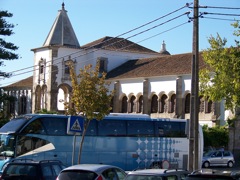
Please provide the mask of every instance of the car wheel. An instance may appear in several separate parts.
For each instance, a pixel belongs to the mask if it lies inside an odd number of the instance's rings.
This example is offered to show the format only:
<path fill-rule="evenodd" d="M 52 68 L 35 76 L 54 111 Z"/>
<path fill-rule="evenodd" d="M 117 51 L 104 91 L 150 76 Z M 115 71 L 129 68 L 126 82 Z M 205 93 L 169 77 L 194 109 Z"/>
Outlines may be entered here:
<path fill-rule="evenodd" d="M 227 165 L 227 166 L 231 168 L 232 166 L 233 168 L 233 164 L 234 165 L 232 161 L 229 161 Z"/>
<path fill-rule="evenodd" d="M 203 167 L 206 168 L 208 168 L 210 165 L 210 163 L 206 161 L 206 162 L 203 163 Z"/>

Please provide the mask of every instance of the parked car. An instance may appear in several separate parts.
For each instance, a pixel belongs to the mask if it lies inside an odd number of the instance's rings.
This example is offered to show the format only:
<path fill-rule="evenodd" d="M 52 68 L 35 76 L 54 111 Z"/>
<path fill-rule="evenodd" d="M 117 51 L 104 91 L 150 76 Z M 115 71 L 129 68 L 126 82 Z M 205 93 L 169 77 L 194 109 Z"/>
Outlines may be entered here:
<path fill-rule="evenodd" d="M 216 150 L 214 151 L 210 151 L 206 153 L 204 153 L 202 160 L 202 167 L 207 168 L 211 166 L 222 166 L 233 167 L 235 163 L 234 157 L 232 153 L 229 151 L 223 150 Z"/>
<path fill-rule="evenodd" d="M 80 165 L 76 165 L 68 167 L 61 171 L 57 178 L 57 180 L 124 180 L 125 176 L 126 176 L 126 172 L 120 168 L 115 166 L 110 165 L 96 164 L 78 164 Z"/>
<path fill-rule="evenodd" d="M 126 177 L 125 180 L 166 180 L 164 179 L 169 180 L 184 180 L 189 173 L 190 175 L 190 172 L 186 170 L 168 169 L 145 169 L 141 170 L 138 170 L 129 172 Z"/>
<path fill-rule="evenodd" d="M 238 171 L 225 171 L 217 170 L 207 169 L 207 171 L 205 170 L 197 171 L 193 172 L 186 177 L 186 180 L 218 180 L 239 180 L 240 178 L 240 172 Z"/>
<path fill-rule="evenodd" d="M 48 160 L 36 161 L 24 159 L 15 159 L 8 163 L 4 169 L 2 174 L 0 180 L 10 180 L 14 179 L 19 180 L 41 180 L 45 179 L 52 180 L 56 180 L 57 175 L 59 174 L 62 169 L 66 168 L 61 161 L 55 160 Z"/>

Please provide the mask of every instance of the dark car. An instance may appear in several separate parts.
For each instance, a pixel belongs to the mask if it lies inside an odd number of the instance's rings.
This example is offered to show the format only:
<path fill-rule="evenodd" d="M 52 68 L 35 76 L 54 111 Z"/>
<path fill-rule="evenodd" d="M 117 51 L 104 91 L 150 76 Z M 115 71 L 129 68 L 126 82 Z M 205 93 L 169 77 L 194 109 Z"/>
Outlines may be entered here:
<path fill-rule="evenodd" d="M 193 172 L 186 177 L 186 180 L 239 180 L 240 178 L 240 172 L 238 171 L 225 171 L 217 170 L 206 169 L 198 171 Z"/>
<path fill-rule="evenodd" d="M 61 161 L 55 160 L 47 160 L 37 161 L 22 159 L 15 159 L 7 164 L 2 173 L 0 180 L 41 180 L 45 179 L 50 180 L 56 180 L 57 176 L 60 172 L 60 171 L 66 167 L 66 166 L 63 165 Z"/>
<path fill-rule="evenodd" d="M 129 172 L 126 177 L 125 180 L 143 180 L 141 179 L 148 180 L 184 180 L 189 173 L 190 172 L 186 170 L 168 169 L 144 169 L 142 170 L 138 170 Z"/>
<path fill-rule="evenodd" d="M 57 180 L 124 180 L 125 176 L 126 176 L 126 172 L 120 168 L 115 166 L 110 165 L 98 164 L 81 164 L 77 165 L 71 166 L 62 170 L 58 176 Z"/>

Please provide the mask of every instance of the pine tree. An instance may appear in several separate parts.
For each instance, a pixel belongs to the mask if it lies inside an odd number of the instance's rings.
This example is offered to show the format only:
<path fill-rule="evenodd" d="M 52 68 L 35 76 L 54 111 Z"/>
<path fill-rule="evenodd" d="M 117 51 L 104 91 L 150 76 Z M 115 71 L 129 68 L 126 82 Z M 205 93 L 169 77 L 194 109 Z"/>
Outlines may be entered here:
<path fill-rule="evenodd" d="M 9 11 L 0 11 L 0 36 L 1 34 L 0 43 L 0 66 L 3 66 L 4 64 L 3 60 L 12 60 L 17 59 L 19 58 L 18 54 L 17 54 L 12 51 L 16 51 L 18 48 L 18 47 L 14 45 L 14 44 L 10 42 L 6 42 L 3 36 L 10 36 L 15 33 L 13 31 L 14 25 L 7 22 L 6 19 L 7 18 L 9 18 L 13 16 L 13 14 L 8 12 Z M 9 73 L 4 72 L 0 71 L 0 76 L 9 77 L 12 75 Z"/>

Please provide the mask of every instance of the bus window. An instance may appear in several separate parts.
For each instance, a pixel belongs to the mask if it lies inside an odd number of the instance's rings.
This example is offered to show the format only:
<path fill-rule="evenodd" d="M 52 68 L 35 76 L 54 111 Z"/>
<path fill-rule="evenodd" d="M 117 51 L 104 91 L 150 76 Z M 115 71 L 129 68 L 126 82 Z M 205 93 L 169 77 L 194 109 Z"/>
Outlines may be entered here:
<path fill-rule="evenodd" d="M 178 122 L 162 121 L 158 121 L 160 122 L 156 122 L 155 127 L 155 131 L 157 136 L 162 137 L 186 137 L 185 132 L 185 122 Z"/>
<path fill-rule="evenodd" d="M 17 156 L 21 155 L 26 153 L 37 149 L 43 146 L 44 146 L 49 143 L 48 141 L 38 138 L 34 137 L 22 136 L 18 136 L 17 147 L 16 152 L 17 150 Z"/>
<path fill-rule="evenodd" d="M 14 154 L 15 140 L 14 136 L 10 135 L 5 135 L 3 133 L 0 137 L 1 137 L 0 154 L 2 155 L 9 156 L 14 156 Z"/>
<path fill-rule="evenodd" d="M 67 127 L 67 123 L 68 119 L 67 117 L 65 118 L 57 118 L 49 117 L 47 118 L 41 118 L 40 120 L 43 125 L 45 130 L 48 135 L 66 135 Z"/>
<path fill-rule="evenodd" d="M 127 129 L 128 135 L 129 136 L 154 136 L 154 133 L 153 122 L 145 121 L 128 121 Z"/>
<path fill-rule="evenodd" d="M 91 136 L 96 136 L 97 134 L 97 124 L 96 120 L 91 120 L 87 129 L 86 135 Z"/>
<path fill-rule="evenodd" d="M 41 119 L 37 119 L 35 120 L 29 124 L 22 130 L 22 133 L 27 134 L 31 133 L 32 134 L 46 134 L 46 131 L 42 125 L 41 121 L 39 120 Z"/>
<path fill-rule="evenodd" d="M 98 130 L 99 136 L 126 136 L 126 125 L 125 121 L 118 120 L 120 121 L 114 120 L 100 120 L 98 123 Z"/>

